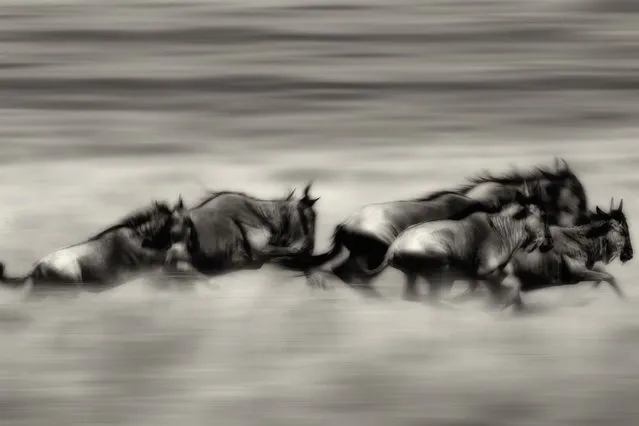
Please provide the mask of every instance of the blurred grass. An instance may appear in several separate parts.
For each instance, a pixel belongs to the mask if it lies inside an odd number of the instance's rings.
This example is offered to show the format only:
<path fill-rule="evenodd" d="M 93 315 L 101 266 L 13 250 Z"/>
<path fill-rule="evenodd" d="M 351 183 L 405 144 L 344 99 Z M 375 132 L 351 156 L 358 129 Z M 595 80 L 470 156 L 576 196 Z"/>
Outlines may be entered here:
<path fill-rule="evenodd" d="M 0 200 L 0 258 L 17 274 L 48 252 L 81 239 L 152 198 L 173 200 L 180 192 L 192 203 L 206 187 L 240 189 L 262 196 L 277 196 L 314 178 L 319 201 L 319 249 L 327 246 L 333 226 L 361 204 L 405 197 L 453 185 L 480 169 L 504 170 L 512 163 L 522 166 L 551 161 L 554 154 L 567 157 L 587 186 L 592 202 L 607 206 L 610 196 L 624 197 L 631 223 L 639 207 L 632 197 L 637 187 L 637 67 L 637 28 L 633 2 L 620 0 L 470 1 L 218 1 L 204 2 L 24 0 L 0 5 Z M 310 291 L 301 280 L 270 269 L 221 277 L 217 292 L 200 288 L 193 294 L 157 294 L 140 280 L 110 293 L 20 304 L 11 291 L 0 292 L 0 423 L 10 425 L 94 424 L 149 425 L 364 425 L 636 425 L 638 324 L 636 317 L 635 263 L 610 266 L 632 298 L 622 305 L 606 287 L 591 295 L 582 287 L 525 295 L 536 314 L 522 318 L 492 317 L 475 304 L 457 313 L 439 312 L 400 300 L 401 275 L 390 270 L 377 283 L 389 300 L 371 303 L 342 288 L 326 293 Z M 570 306 L 586 297 L 595 301 L 583 307 Z"/>
<path fill-rule="evenodd" d="M 124 155 L 143 142 L 160 147 L 179 142 L 183 148 L 210 152 L 231 144 L 298 147 L 379 143 L 434 143 L 438 138 L 457 134 L 459 141 L 483 135 L 514 140 L 524 134 L 546 139 L 562 136 L 573 138 L 635 125 L 638 114 L 637 18 L 623 1 L 476 1 L 380 2 L 376 1 L 202 2 L 105 1 L 8 3 L 0 9 L 0 92 L 3 96 L 2 138 L 19 142 L 16 154 L 33 156 L 53 139 L 67 146 L 89 145 L 100 155 L 106 146 L 117 145 Z"/>

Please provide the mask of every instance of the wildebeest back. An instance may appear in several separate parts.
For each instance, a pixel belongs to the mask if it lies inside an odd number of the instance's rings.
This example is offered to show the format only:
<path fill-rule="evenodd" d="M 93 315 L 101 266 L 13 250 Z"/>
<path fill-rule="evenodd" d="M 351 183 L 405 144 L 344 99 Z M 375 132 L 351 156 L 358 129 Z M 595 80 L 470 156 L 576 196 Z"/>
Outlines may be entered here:
<path fill-rule="evenodd" d="M 201 261 L 220 259 L 222 254 L 228 254 L 232 256 L 246 255 L 242 241 L 242 232 L 237 225 L 238 221 L 248 228 L 261 228 L 265 226 L 251 209 L 244 196 L 231 193 L 221 195 L 198 207 L 193 208 L 189 213 L 197 232 L 199 245 L 197 256 Z"/>
<path fill-rule="evenodd" d="M 389 244 L 402 232 L 409 227 L 424 222 L 451 219 L 458 219 L 480 208 L 481 204 L 460 194 L 451 193 L 442 195 L 432 200 L 423 201 L 411 200 L 397 201 L 368 205 L 349 217 L 343 222 L 342 226 L 351 232 L 369 235 Z"/>

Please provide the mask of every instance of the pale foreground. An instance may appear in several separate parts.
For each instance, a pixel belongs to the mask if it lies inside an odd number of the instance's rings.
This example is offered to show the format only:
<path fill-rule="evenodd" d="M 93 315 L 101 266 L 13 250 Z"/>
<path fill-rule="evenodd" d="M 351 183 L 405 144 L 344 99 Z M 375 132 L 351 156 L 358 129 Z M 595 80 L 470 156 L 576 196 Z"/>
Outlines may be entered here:
<path fill-rule="evenodd" d="M 318 425 L 327 423 L 360 425 L 419 424 L 517 425 L 582 424 L 586 421 L 630 425 L 639 413 L 635 400 L 639 390 L 639 325 L 635 285 L 636 263 L 611 268 L 631 297 L 627 303 L 620 302 L 606 286 L 593 293 L 585 286 L 524 295 L 533 312 L 518 318 L 486 314 L 482 302 L 473 303 L 454 313 L 400 300 L 402 277 L 394 271 L 386 272 L 377 284 L 388 300 L 367 301 L 340 285 L 328 292 L 310 290 L 302 279 L 273 269 L 229 275 L 212 281 L 218 288 L 197 287 L 193 292 L 160 293 L 141 279 L 108 293 L 19 304 L 14 292 L 2 291 L 0 352 L 2 416 L 11 424 L 103 424 L 158 425 L 223 423 L 227 425 Z M 196 200 L 202 190 L 197 180 L 272 196 L 284 192 L 299 179 L 278 180 L 276 163 L 265 162 L 258 167 L 216 158 L 215 169 L 206 168 L 207 159 L 175 157 L 140 161 L 85 160 L 78 162 L 6 166 L 4 172 L 24 179 L 21 203 L 2 211 L 5 220 L 21 223 L 21 229 L 6 229 L 2 252 L 10 268 L 27 268 L 29 259 L 84 235 L 149 196 L 183 192 L 188 200 Z M 402 189 L 385 182 L 393 165 L 387 162 L 386 171 L 367 179 L 349 176 L 353 169 L 343 171 L 343 179 L 318 178 L 320 250 L 326 245 L 333 225 L 358 205 L 391 197 L 402 197 L 459 182 L 465 175 L 454 168 L 491 147 L 478 142 L 454 159 L 441 147 L 409 148 L 414 168 L 423 178 L 402 177 Z M 610 193 L 627 194 L 627 190 L 615 189 L 616 176 L 624 176 L 623 161 L 612 179 L 587 167 L 598 160 L 579 155 L 574 161 L 594 200 L 608 201 Z M 295 156 L 304 168 L 332 153 L 305 155 L 291 151 L 278 153 L 279 159 L 291 165 Z M 506 148 L 513 162 L 523 166 L 545 158 L 526 158 Z M 373 160 L 359 162 L 359 173 L 372 173 L 379 166 Z M 50 216 L 34 209 L 47 191 Z M 86 175 L 84 186 L 72 183 L 89 168 L 102 171 Z M 506 168 L 507 163 L 496 160 L 483 163 L 493 169 Z M 630 219 L 638 204 L 631 198 L 626 198 Z M 35 168 L 47 186 L 28 178 Z M 25 221 L 44 218 L 30 230 Z M 4 188 L 4 199 L 19 196 Z M 119 196 L 122 204 L 111 204 Z"/>
<path fill-rule="evenodd" d="M 0 257 L 16 275 L 49 251 L 82 239 L 154 197 L 171 201 L 180 193 L 192 204 L 207 188 L 243 190 L 264 197 L 281 196 L 313 179 L 318 197 L 318 250 L 327 246 L 333 226 L 362 204 L 412 196 L 458 184 L 472 172 L 552 162 L 555 155 L 566 157 L 583 180 L 593 204 L 608 206 L 610 196 L 623 197 L 632 233 L 637 236 L 638 99 L 637 18 L 632 0 L 365 1 L 361 0 L 216 1 L 12 0 L 0 9 L 0 206 Z M 104 425 L 333 426 L 634 426 L 639 424 L 639 369 L 638 262 L 610 267 L 630 297 L 625 305 L 605 286 L 591 293 L 585 285 L 523 296 L 533 312 L 520 318 L 487 315 L 478 301 L 452 313 L 401 301 L 401 275 L 389 270 L 376 284 L 388 300 L 367 301 L 339 285 L 331 292 L 311 291 L 301 279 L 273 269 L 232 275 L 215 280 L 220 289 L 164 294 L 139 281 L 104 294 L 20 304 L 13 292 L 0 290 L 0 424 L 10 426 Z"/>

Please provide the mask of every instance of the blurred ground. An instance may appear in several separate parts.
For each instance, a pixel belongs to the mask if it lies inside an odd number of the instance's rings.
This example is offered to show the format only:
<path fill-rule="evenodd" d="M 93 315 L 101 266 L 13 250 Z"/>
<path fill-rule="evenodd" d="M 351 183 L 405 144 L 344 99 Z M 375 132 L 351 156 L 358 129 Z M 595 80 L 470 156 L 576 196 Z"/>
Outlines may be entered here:
<path fill-rule="evenodd" d="M 631 221 L 639 207 L 631 195 L 637 187 L 639 95 L 638 9 L 634 0 L 456 1 L 208 1 L 22 1 L 0 5 L 0 221 L 0 256 L 15 274 L 51 250 L 80 240 L 121 215 L 155 197 L 173 200 L 180 193 L 193 202 L 205 187 L 239 189 L 263 196 L 276 196 L 315 178 L 319 204 L 319 249 L 326 247 L 333 225 L 362 204 L 413 195 L 456 184 L 475 171 L 551 161 L 556 154 L 568 158 L 587 186 L 592 202 L 607 206 L 610 196 L 623 197 Z M 8 425 L 274 425 L 473 425 L 636 425 L 639 421 L 639 380 L 636 263 L 610 266 L 632 299 L 622 305 L 609 290 L 563 289 L 525 296 L 538 313 L 522 318 L 492 317 L 474 305 L 454 314 L 400 301 L 401 277 L 391 270 L 377 283 L 390 300 L 366 302 L 342 287 L 326 293 L 309 290 L 302 280 L 274 270 L 250 272 L 219 278 L 217 292 L 199 288 L 196 294 L 157 294 L 140 281 L 101 295 L 20 305 L 10 291 L 0 293 L 0 423 Z M 570 306 L 585 298 L 593 302 L 583 307 Z"/>

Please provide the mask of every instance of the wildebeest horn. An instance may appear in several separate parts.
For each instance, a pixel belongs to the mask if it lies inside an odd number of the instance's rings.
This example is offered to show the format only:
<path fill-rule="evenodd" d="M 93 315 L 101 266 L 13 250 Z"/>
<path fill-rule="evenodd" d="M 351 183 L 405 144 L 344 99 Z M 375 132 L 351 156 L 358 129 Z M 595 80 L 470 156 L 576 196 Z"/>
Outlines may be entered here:
<path fill-rule="evenodd" d="M 621 212 L 623 208 L 623 199 L 621 199 L 619 205 L 617 209 L 620 213 Z"/>
<path fill-rule="evenodd" d="M 613 211 L 614 209 L 614 197 L 611 197 L 609 211 Z"/>
<path fill-rule="evenodd" d="M 175 207 L 176 210 L 180 210 L 184 209 L 184 203 L 183 198 L 181 193 L 178 198 L 178 200 Z"/>
<path fill-rule="evenodd" d="M 295 193 L 295 188 L 294 188 L 292 189 L 291 189 L 287 197 L 286 196 L 286 200 L 291 200 L 293 197 Z"/>
<path fill-rule="evenodd" d="M 555 169 L 558 171 L 560 171 L 562 167 L 562 165 L 559 158 L 557 157 L 555 157 Z"/>
<path fill-rule="evenodd" d="M 313 183 L 314 182 L 310 180 L 304 189 L 303 198 L 302 197 L 303 202 L 311 206 L 313 205 L 318 201 L 320 197 L 315 198 L 311 198 L 310 195 L 310 190 Z"/>
<path fill-rule="evenodd" d="M 563 158 L 561 158 L 555 157 L 555 167 L 558 172 L 564 171 L 568 171 L 570 170 L 570 166 L 569 166 L 567 161 Z"/>
<path fill-rule="evenodd" d="M 528 181 L 524 181 L 524 185 L 523 192 L 524 196 L 529 197 L 531 196 L 531 191 L 529 186 Z"/>
<path fill-rule="evenodd" d="M 314 181 L 309 181 L 305 187 L 304 190 L 303 194 L 304 198 L 310 198 L 310 190 L 312 186 L 313 182 Z"/>

